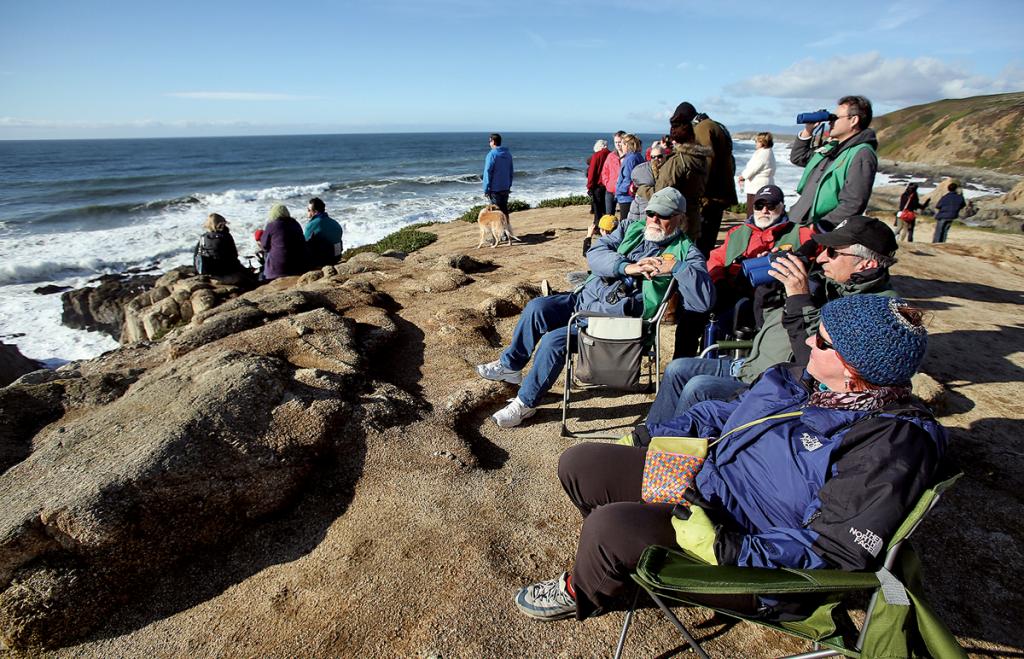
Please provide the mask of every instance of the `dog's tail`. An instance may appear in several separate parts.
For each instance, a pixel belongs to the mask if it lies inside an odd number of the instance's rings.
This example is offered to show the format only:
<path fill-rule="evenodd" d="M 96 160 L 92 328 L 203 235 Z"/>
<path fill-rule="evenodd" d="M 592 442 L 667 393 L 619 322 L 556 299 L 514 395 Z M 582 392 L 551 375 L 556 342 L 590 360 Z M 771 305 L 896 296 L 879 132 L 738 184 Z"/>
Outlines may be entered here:
<path fill-rule="evenodd" d="M 508 215 L 503 213 L 502 226 L 503 231 L 509 238 L 509 242 L 511 245 L 511 240 L 515 240 L 519 242 L 524 242 L 513 233 Z"/>

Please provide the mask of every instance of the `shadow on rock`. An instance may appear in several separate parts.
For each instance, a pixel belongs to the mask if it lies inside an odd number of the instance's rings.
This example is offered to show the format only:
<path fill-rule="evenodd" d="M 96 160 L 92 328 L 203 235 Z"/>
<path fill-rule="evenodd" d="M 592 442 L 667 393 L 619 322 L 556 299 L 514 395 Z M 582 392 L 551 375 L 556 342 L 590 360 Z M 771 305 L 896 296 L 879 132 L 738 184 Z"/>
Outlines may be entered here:
<path fill-rule="evenodd" d="M 1019 305 L 1024 303 L 1024 291 L 1003 289 L 983 284 L 964 282 L 936 280 L 930 279 L 924 280 L 913 277 L 900 275 L 893 275 L 892 280 L 893 285 L 902 295 L 919 300 L 925 300 L 937 297 L 955 297 L 971 302 L 982 302 L 1002 304 L 1014 304 Z"/>

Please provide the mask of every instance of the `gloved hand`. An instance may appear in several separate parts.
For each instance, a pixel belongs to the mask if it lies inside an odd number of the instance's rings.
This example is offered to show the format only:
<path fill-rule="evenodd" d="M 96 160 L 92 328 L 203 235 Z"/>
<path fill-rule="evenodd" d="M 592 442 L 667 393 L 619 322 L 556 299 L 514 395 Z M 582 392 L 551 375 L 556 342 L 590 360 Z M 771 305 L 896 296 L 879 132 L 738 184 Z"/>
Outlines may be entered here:
<path fill-rule="evenodd" d="M 693 504 L 688 508 L 689 516 L 685 520 L 681 516 L 681 512 L 687 509 L 677 505 L 673 511 L 672 524 L 676 533 L 676 541 L 679 546 L 712 565 L 718 565 L 714 550 L 714 545 L 716 537 L 716 529 L 702 507 Z"/>

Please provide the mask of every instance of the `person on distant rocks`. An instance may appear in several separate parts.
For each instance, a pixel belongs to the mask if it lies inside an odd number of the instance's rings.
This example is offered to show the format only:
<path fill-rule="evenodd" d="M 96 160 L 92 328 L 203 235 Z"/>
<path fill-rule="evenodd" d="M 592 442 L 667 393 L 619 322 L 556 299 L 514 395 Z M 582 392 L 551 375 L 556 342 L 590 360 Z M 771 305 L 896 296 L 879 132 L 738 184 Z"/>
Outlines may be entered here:
<path fill-rule="evenodd" d="M 308 201 L 307 214 L 309 220 L 304 230 L 304 236 L 307 243 L 311 268 L 319 268 L 337 263 L 343 251 L 343 230 L 341 225 L 327 214 L 325 203 L 319 198 L 314 197 Z"/>
<path fill-rule="evenodd" d="M 724 211 L 738 202 L 734 181 L 735 171 L 732 136 L 724 125 L 712 119 L 705 112 L 695 116 L 694 134 L 697 143 L 712 150 L 708 163 L 708 177 L 701 209 L 702 225 L 698 246 L 707 257 L 716 244 Z"/>
<path fill-rule="evenodd" d="M 935 216 L 936 224 L 932 243 L 942 243 L 946 242 L 949 230 L 953 222 L 958 218 L 961 211 L 967 204 L 963 196 L 958 190 L 957 182 L 951 182 L 948 187 L 948 191 L 937 203 L 935 207 Z"/>
<path fill-rule="evenodd" d="M 226 219 L 218 213 L 210 213 L 204 224 L 205 233 L 201 236 L 195 247 L 193 256 L 195 269 L 198 274 L 211 276 L 217 278 L 239 274 L 244 269 L 238 259 L 238 253 L 234 240 L 230 233 Z"/>
<path fill-rule="evenodd" d="M 483 175 L 483 189 L 485 196 L 507 216 L 509 215 L 508 202 L 514 176 L 513 159 L 511 153 L 507 147 L 502 146 L 502 135 L 493 132 L 489 139 L 490 150 L 485 159 Z"/>
<path fill-rule="evenodd" d="M 746 198 L 746 212 L 749 218 L 754 212 L 753 204 L 755 195 L 762 187 L 775 184 L 775 173 L 777 165 L 773 149 L 774 139 L 771 132 L 761 132 L 756 135 L 755 140 L 756 147 L 754 152 L 738 178 L 738 182 L 743 188 Z"/>
<path fill-rule="evenodd" d="M 605 210 L 605 195 L 606 191 L 601 181 L 601 174 L 606 159 L 610 154 L 607 141 L 599 138 L 594 144 L 593 152 L 587 159 L 588 170 L 587 177 L 587 191 L 591 199 L 594 222 L 587 236 L 593 236 L 593 227 L 597 225 L 599 218 L 611 211 Z"/>
<path fill-rule="evenodd" d="M 653 194 L 647 206 L 644 223 L 634 222 L 627 227 L 622 224 L 611 234 L 597 240 L 586 256 L 592 273 L 579 292 L 550 295 L 533 299 L 526 306 L 518 321 L 510 344 L 496 361 L 477 366 L 477 372 L 485 379 L 520 385 L 517 395 L 507 406 L 493 415 L 494 421 L 502 428 L 514 427 L 535 414 L 538 404 L 562 371 L 568 349 L 567 326 L 573 313 L 582 310 L 648 318 L 653 315 L 669 283 L 668 274 L 675 278 L 681 294 L 683 308 L 701 313 L 708 311 L 713 304 L 714 292 L 703 256 L 681 229 L 686 210 L 686 201 L 676 189 L 668 188 Z M 533 356 L 533 366 L 525 378 L 520 373 Z"/>
<path fill-rule="evenodd" d="M 627 217 L 634 197 L 632 193 L 632 172 L 634 168 L 639 166 L 644 162 L 641 141 L 634 134 L 626 134 L 622 139 L 624 153 L 621 159 L 620 170 L 617 178 L 615 192 L 619 219 L 624 221 Z"/>
<path fill-rule="evenodd" d="M 631 177 L 634 193 L 626 221 L 631 222 L 643 219 L 648 201 L 653 194 L 657 174 L 667 157 L 665 147 L 657 140 L 649 149 L 650 158 L 632 169 Z"/>
<path fill-rule="evenodd" d="M 762 568 L 834 569 L 872 572 L 882 566 L 886 545 L 940 469 L 949 436 L 931 412 L 911 395 L 911 379 L 925 357 L 928 339 L 921 312 L 900 299 L 856 296 L 832 301 L 822 309 L 822 325 L 806 341 L 811 356 L 806 369 L 775 366 L 738 400 L 705 402 L 661 424 L 645 423 L 618 443 L 588 442 L 569 447 L 559 458 L 558 477 L 567 495 L 584 517 L 572 568 L 558 577 L 523 587 L 512 597 L 520 612 L 539 621 L 592 617 L 624 605 L 637 587 L 630 578 L 647 546 L 679 547 L 706 564 Z M 705 461 L 690 484 L 680 483 L 667 463 L 668 440 L 679 437 L 722 438 L 709 446 Z M 751 595 L 689 595 L 685 598 L 772 621 L 792 612 L 791 602 Z M 678 505 L 680 488 L 690 504 Z"/>
<path fill-rule="evenodd" d="M 268 215 L 268 223 L 258 241 L 265 252 L 265 258 L 262 279 L 272 280 L 280 277 L 303 274 L 310 268 L 306 243 L 302 228 L 296 220 L 290 216 L 288 209 L 282 204 L 274 204 Z"/>
<path fill-rule="evenodd" d="M 805 168 L 797 188 L 800 198 L 790 209 L 790 218 L 803 225 L 817 225 L 821 231 L 829 231 L 846 218 L 862 214 L 867 207 L 877 169 L 877 154 L 878 142 L 874 131 L 869 128 L 872 118 L 872 104 L 864 96 L 845 96 L 839 99 L 835 112 L 830 120 L 830 140 L 819 149 L 812 149 L 811 139 L 819 123 L 807 123 L 791 145 L 790 159 L 792 164 Z"/>
<path fill-rule="evenodd" d="M 617 131 L 613 136 L 613 149 L 605 159 L 600 176 L 601 185 L 605 188 L 605 214 L 616 214 L 615 188 L 621 167 L 621 159 L 625 152 L 622 138 L 627 134 L 623 131 Z"/>
<path fill-rule="evenodd" d="M 895 226 L 897 239 L 913 243 L 913 237 L 917 212 L 923 208 L 918 193 L 918 184 L 911 182 L 906 187 L 899 200 L 899 209 L 896 215 Z"/>

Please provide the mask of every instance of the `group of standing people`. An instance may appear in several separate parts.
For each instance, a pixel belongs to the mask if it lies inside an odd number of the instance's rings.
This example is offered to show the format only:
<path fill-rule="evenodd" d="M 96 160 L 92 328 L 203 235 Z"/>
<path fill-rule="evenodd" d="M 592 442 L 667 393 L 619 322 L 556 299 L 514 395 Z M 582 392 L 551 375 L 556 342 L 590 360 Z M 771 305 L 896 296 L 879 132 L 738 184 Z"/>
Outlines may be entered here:
<path fill-rule="evenodd" d="M 286 276 L 297 275 L 338 262 L 343 251 L 343 227 L 327 214 L 325 202 L 319 198 L 311 198 L 307 206 L 308 221 L 304 229 L 292 216 L 284 204 L 274 204 L 268 214 L 268 224 L 253 234 L 258 246 L 257 255 L 262 265 L 257 275 L 260 280 L 266 281 Z M 205 233 L 201 236 L 195 247 L 193 256 L 196 273 L 223 279 L 243 279 L 252 273 L 239 262 L 237 248 L 225 218 L 219 214 L 211 213 L 204 224 Z"/>

